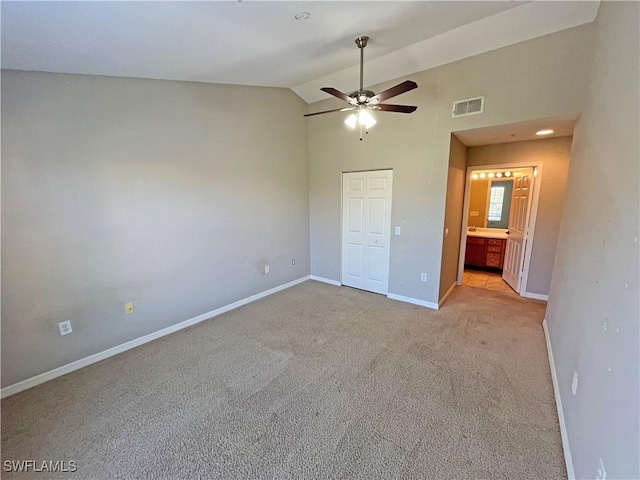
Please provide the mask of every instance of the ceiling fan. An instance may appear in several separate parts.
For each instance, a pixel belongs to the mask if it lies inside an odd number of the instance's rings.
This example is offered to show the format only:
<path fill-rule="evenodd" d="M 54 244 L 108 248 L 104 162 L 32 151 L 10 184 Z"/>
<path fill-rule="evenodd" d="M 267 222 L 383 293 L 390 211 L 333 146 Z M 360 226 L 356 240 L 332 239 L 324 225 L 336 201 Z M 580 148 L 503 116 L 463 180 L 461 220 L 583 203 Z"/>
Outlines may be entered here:
<path fill-rule="evenodd" d="M 342 111 L 350 111 L 354 112 L 345 120 L 346 124 L 353 129 L 358 123 L 361 128 L 360 140 L 362 140 L 362 129 L 367 130 L 377 122 L 369 111 L 379 111 L 394 112 L 410 114 L 416 110 L 417 106 L 385 104 L 379 103 L 388 99 L 417 88 L 417 83 L 408 80 L 377 94 L 369 90 L 364 90 L 363 85 L 363 71 L 364 51 L 369 39 L 368 35 L 356 38 L 355 42 L 360 50 L 360 89 L 348 95 L 332 87 L 327 87 L 321 88 L 321 90 L 350 104 L 350 106 L 342 108 L 312 113 L 304 115 L 306 117 Z"/>

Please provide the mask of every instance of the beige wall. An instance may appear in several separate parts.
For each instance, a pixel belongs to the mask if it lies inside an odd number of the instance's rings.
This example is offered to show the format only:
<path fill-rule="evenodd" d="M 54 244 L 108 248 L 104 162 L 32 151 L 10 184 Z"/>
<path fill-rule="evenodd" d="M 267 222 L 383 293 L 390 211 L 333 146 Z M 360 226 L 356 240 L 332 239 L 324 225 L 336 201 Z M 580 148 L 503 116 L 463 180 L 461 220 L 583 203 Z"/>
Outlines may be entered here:
<path fill-rule="evenodd" d="M 537 218 L 533 243 L 527 288 L 527 292 L 548 296 L 560 222 L 563 206 L 571 153 L 572 136 L 555 138 L 472 147 L 468 149 L 468 166 L 517 163 L 525 165 L 529 162 L 540 161 L 544 162 L 540 178 L 541 186 Z"/>
<path fill-rule="evenodd" d="M 340 281 L 341 172 L 345 171 L 394 168 L 394 189 L 392 225 L 402 227 L 402 236 L 391 236 L 389 292 L 428 302 L 437 302 L 439 297 L 444 228 L 453 229 L 455 225 L 444 223 L 451 132 L 500 124 L 578 113 L 583 109 L 586 96 L 585 74 L 591 66 L 592 26 L 586 25 L 507 47 L 407 77 L 417 82 L 420 88 L 394 99 L 397 103 L 419 105 L 415 114 L 378 113 L 378 123 L 361 143 L 358 135 L 344 126 L 342 113 L 309 118 L 311 265 L 311 274 Z M 451 119 L 452 101 L 477 96 L 486 95 L 485 114 Z M 340 101 L 328 100 L 310 105 L 309 112 L 339 107 Z M 375 92 L 391 86 L 402 79 L 371 87 Z M 428 283 L 420 282 L 420 272 L 428 273 Z"/>
<path fill-rule="evenodd" d="M 639 109 L 640 101 L 639 32 L 640 4 L 636 2 L 601 2 L 596 22 L 595 64 L 591 78 L 587 108 L 581 117 L 575 131 L 569 176 L 546 317 L 554 359 L 559 393 L 563 408 L 576 478 L 596 478 L 599 459 L 603 459 L 608 479 L 640 479 L 639 399 L 640 371 L 639 224 L 640 184 Z M 574 370 L 579 376 L 577 395 L 572 395 L 571 386 Z"/>
<path fill-rule="evenodd" d="M 471 180 L 469 207 L 468 226 L 486 227 L 487 213 L 487 203 L 489 180 L 482 179 Z M 478 216 L 472 216 L 471 212 L 477 212 Z"/>
<path fill-rule="evenodd" d="M 444 232 L 439 292 L 438 299 L 442 298 L 457 280 L 457 264 L 459 256 L 464 196 L 464 191 L 466 175 L 467 147 L 452 133 L 447 182 L 445 221 L 448 230 Z"/>
<path fill-rule="evenodd" d="M 309 274 L 308 183 L 306 104 L 289 90 L 90 76 L 2 71 L 2 385 L 5 386 L 204 313 Z M 60 337 L 57 322 L 72 320 L 74 334 Z M 129 317 L 124 314 L 124 303 L 134 300 L 137 312 Z M 258 263 L 270 262 L 271 273 L 263 276 Z"/>

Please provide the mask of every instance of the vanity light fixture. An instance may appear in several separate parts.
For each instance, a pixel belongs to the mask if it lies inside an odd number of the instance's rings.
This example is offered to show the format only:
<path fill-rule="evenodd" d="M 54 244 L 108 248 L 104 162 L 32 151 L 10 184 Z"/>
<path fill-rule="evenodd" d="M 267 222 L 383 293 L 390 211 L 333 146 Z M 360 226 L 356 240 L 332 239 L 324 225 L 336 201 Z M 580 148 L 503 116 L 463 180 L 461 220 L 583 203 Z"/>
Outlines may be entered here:
<path fill-rule="evenodd" d="M 550 129 L 544 129 L 536 132 L 536 135 L 540 136 L 547 135 L 554 133 L 554 130 Z"/>
<path fill-rule="evenodd" d="M 471 179 L 475 180 L 480 179 L 492 179 L 496 178 L 499 179 L 504 177 L 507 178 L 512 177 L 513 173 L 509 171 L 500 171 L 496 172 L 473 172 L 471 175 Z M 534 176 L 537 175 L 537 169 L 534 169 Z"/>

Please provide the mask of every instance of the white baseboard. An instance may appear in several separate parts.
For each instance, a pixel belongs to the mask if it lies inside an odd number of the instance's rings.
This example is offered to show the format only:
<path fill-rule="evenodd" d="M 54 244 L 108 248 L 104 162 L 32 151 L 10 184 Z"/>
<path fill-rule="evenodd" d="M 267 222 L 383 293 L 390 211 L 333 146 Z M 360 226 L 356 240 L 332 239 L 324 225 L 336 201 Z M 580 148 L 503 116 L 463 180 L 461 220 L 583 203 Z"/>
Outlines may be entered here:
<path fill-rule="evenodd" d="M 387 293 L 387 298 L 403 302 L 421 306 L 432 309 L 438 310 L 439 306 L 438 304 L 404 296 L 391 293 Z"/>
<path fill-rule="evenodd" d="M 548 301 L 548 295 L 536 294 L 538 293 L 525 292 L 525 295 L 523 295 L 527 298 L 539 300 Z"/>
<path fill-rule="evenodd" d="M 559 422 L 563 448 L 565 458 L 568 480 L 576 480 L 572 459 L 568 436 L 559 389 L 555 366 L 546 319 L 544 319 L 542 324 L 545 337 L 551 374 L 552 375 L 553 387 Z"/>
<path fill-rule="evenodd" d="M 325 283 L 336 286 L 342 286 L 341 282 L 333 280 L 323 277 L 316 276 L 314 275 L 310 275 L 310 279 L 313 280 L 320 282 Z"/>
<path fill-rule="evenodd" d="M 294 286 L 310 279 L 309 275 L 246 298 L 171 326 L 105 350 L 54 369 L 2 388 L 0 398 L 4 398 L 15 394 L 92 364 L 178 331 L 199 323 L 250 303 L 270 295 Z"/>
<path fill-rule="evenodd" d="M 457 285 L 457 284 L 458 283 L 454 282 L 438 303 L 438 307 L 440 308 L 453 291 Z"/>

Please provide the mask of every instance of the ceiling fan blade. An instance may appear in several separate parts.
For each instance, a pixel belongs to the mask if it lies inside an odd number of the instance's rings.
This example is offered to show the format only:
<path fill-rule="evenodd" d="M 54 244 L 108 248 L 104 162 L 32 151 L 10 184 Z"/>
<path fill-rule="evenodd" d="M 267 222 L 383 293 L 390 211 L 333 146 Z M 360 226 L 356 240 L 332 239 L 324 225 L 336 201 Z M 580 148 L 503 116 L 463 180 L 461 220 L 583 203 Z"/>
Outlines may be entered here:
<path fill-rule="evenodd" d="M 377 103 L 417 88 L 417 83 L 408 80 L 379 93 L 370 99 L 368 103 Z"/>
<path fill-rule="evenodd" d="M 353 99 L 344 93 L 332 87 L 322 87 L 321 90 L 344 101 L 348 103 L 353 103 L 354 99 Z"/>
<path fill-rule="evenodd" d="M 305 114 L 304 117 L 308 117 L 323 114 L 336 112 L 341 111 L 347 111 L 351 110 L 356 107 L 345 107 L 347 108 L 334 109 L 326 111 L 317 112 L 308 114 Z"/>
<path fill-rule="evenodd" d="M 405 113 L 410 113 L 414 112 L 417 108 L 417 106 L 402 105 L 382 104 L 377 104 L 373 105 L 369 105 L 368 108 L 375 110 L 394 112 Z"/>

